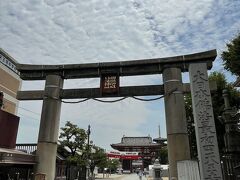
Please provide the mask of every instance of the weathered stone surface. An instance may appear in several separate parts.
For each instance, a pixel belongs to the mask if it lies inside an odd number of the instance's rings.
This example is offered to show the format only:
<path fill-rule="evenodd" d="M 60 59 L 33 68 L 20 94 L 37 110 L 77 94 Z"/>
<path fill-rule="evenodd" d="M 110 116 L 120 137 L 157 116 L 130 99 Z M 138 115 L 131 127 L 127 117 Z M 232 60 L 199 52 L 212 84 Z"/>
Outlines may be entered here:
<path fill-rule="evenodd" d="M 60 90 L 63 86 L 63 80 L 60 76 L 54 75 L 49 75 L 46 79 L 45 89 L 42 110 L 40 126 L 38 140 L 37 152 L 36 154 L 39 161 L 36 166 L 36 173 L 42 173 L 46 174 L 46 179 L 50 180 L 55 178 L 56 155 L 59 128 L 60 116 L 61 105 L 60 94 Z"/>
<path fill-rule="evenodd" d="M 199 162 L 191 160 L 188 160 L 184 161 L 179 161 L 177 162 L 178 174 L 178 180 L 200 180 L 199 168 L 198 163 Z"/>
<path fill-rule="evenodd" d="M 207 71 L 207 67 L 205 63 L 200 63 L 198 64 L 192 64 L 189 66 L 190 80 L 192 98 L 193 110 L 195 126 L 197 142 L 198 154 L 200 166 L 200 174 L 202 180 L 223 180 L 222 176 L 220 160 L 217 140 L 213 112 L 211 96 L 209 86 L 208 76 Z"/>
<path fill-rule="evenodd" d="M 186 116 L 184 104 L 183 89 L 181 70 L 180 68 L 166 68 L 163 72 L 163 78 L 165 95 L 164 99 L 165 103 L 166 125 L 167 126 L 168 154 L 170 169 L 170 180 L 176 180 L 178 176 L 177 173 L 177 161 L 186 160 L 190 160 L 190 153 L 189 142 L 187 133 Z"/>
<path fill-rule="evenodd" d="M 144 96 L 163 95 L 164 93 L 164 86 L 162 85 L 148 85 L 146 86 L 130 86 L 120 87 L 120 90 L 118 95 L 110 95 L 106 97 L 123 97 L 140 96 Z M 80 89 L 61 89 L 60 96 L 61 99 L 71 99 L 90 98 L 102 98 L 101 91 L 100 93 L 100 88 L 84 88 Z M 20 100 L 43 100 L 44 98 L 44 90 L 35 90 L 31 91 L 18 91 L 17 95 L 17 99 Z M 190 93 L 190 85 L 189 83 L 185 83 L 184 85 L 183 83 L 183 93 Z M 217 83 L 213 81 L 211 82 L 210 83 L 210 89 L 211 91 L 215 91 L 217 89 L 216 84 Z"/>
<path fill-rule="evenodd" d="M 17 69 L 20 73 L 20 77 L 24 80 L 44 80 L 49 75 L 53 74 L 61 76 L 64 79 L 89 78 L 100 77 L 101 74 L 106 73 L 115 73 L 121 76 L 143 75 L 152 74 L 158 74 L 162 73 L 165 68 L 176 67 L 180 68 L 182 72 L 188 71 L 189 64 L 199 62 L 206 62 L 210 70 L 212 66 L 212 62 L 217 56 L 216 50 L 209 50 L 211 51 L 202 52 L 193 54 L 162 58 L 150 59 L 137 60 L 129 61 L 107 62 L 96 63 L 82 64 L 75 64 L 53 65 L 39 65 L 21 64 L 17 64 Z"/>

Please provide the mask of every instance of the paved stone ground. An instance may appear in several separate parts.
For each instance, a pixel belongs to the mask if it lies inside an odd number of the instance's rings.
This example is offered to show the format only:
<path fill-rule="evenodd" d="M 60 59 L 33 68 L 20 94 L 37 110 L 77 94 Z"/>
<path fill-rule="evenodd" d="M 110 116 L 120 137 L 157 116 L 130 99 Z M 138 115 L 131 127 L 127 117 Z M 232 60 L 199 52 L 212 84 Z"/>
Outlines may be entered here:
<path fill-rule="evenodd" d="M 96 179 L 107 180 L 139 180 L 139 179 L 138 175 L 133 173 L 134 174 L 125 174 L 121 175 L 115 174 L 110 175 L 112 176 L 106 177 L 106 174 L 104 177 L 103 179 L 103 174 L 98 174 L 98 177 L 97 175 Z M 143 175 L 142 180 L 152 180 L 152 178 L 147 177 L 149 176 L 144 177 Z M 168 178 L 166 177 L 164 177 L 163 180 L 168 180 Z"/>

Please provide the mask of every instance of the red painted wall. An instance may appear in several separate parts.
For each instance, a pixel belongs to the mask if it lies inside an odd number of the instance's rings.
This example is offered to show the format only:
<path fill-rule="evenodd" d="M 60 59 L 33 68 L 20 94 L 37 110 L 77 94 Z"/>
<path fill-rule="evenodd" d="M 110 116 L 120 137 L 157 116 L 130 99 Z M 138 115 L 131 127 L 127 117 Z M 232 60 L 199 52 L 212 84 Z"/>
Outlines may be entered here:
<path fill-rule="evenodd" d="M 4 111 L 0 110 L 0 147 L 5 148 L 15 148 L 16 144 L 16 140 L 17 136 L 19 121 L 19 117 Z"/>

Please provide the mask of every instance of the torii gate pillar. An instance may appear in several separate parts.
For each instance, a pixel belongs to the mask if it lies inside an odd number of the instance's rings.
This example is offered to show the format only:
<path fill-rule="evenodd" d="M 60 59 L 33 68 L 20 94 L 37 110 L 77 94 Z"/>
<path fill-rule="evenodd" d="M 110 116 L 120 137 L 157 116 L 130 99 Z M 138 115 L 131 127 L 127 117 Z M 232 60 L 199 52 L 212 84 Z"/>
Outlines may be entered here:
<path fill-rule="evenodd" d="M 170 173 L 170 180 L 177 180 L 178 175 L 177 174 L 177 161 L 186 160 L 190 160 L 190 151 L 187 130 L 186 115 L 184 103 L 183 88 L 181 72 L 181 68 L 165 68 L 163 71 L 163 78 L 165 94 L 164 100 L 165 102 L 166 126 L 167 128 L 168 154 Z"/>
<path fill-rule="evenodd" d="M 38 162 L 35 168 L 35 173 L 45 174 L 47 180 L 51 180 L 55 179 L 56 156 L 57 148 L 58 135 L 59 129 L 60 115 L 61 105 L 60 94 L 60 90 L 63 86 L 63 80 L 61 76 L 53 75 L 48 75 L 46 78 L 45 88 L 42 109 L 41 119 L 38 139 L 37 152 Z"/>

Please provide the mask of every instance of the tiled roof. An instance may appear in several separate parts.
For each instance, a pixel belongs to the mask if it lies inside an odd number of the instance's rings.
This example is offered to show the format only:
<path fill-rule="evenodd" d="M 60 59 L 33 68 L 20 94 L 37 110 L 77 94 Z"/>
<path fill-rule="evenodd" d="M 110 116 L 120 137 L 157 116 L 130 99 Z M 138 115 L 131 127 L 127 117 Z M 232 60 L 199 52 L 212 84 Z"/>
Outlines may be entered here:
<path fill-rule="evenodd" d="M 16 150 L 17 149 L 12 149 L 0 148 L 0 164 L 33 164 L 31 165 L 36 164 L 35 156 L 33 155 L 28 154 L 24 152 Z"/>
<path fill-rule="evenodd" d="M 21 151 L 14 149 L 0 148 L 0 153 L 6 153 L 13 154 L 24 155 L 28 155 L 28 154 L 22 151 Z"/>
<path fill-rule="evenodd" d="M 111 145 L 116 146 L 158 146 L 160 145 L 152 142 L 152 138 L 150 137 L 123 137 L 121 141 L 121 143 L 113 144 Z"/>
<path fill-rule="evenodd" d="M 144 145 L 148 145 L 152 143 L 152 138 L 150 137 L 123 137 L 121 142 L 124 144 L 137 145 L 139 144 Z"/>

